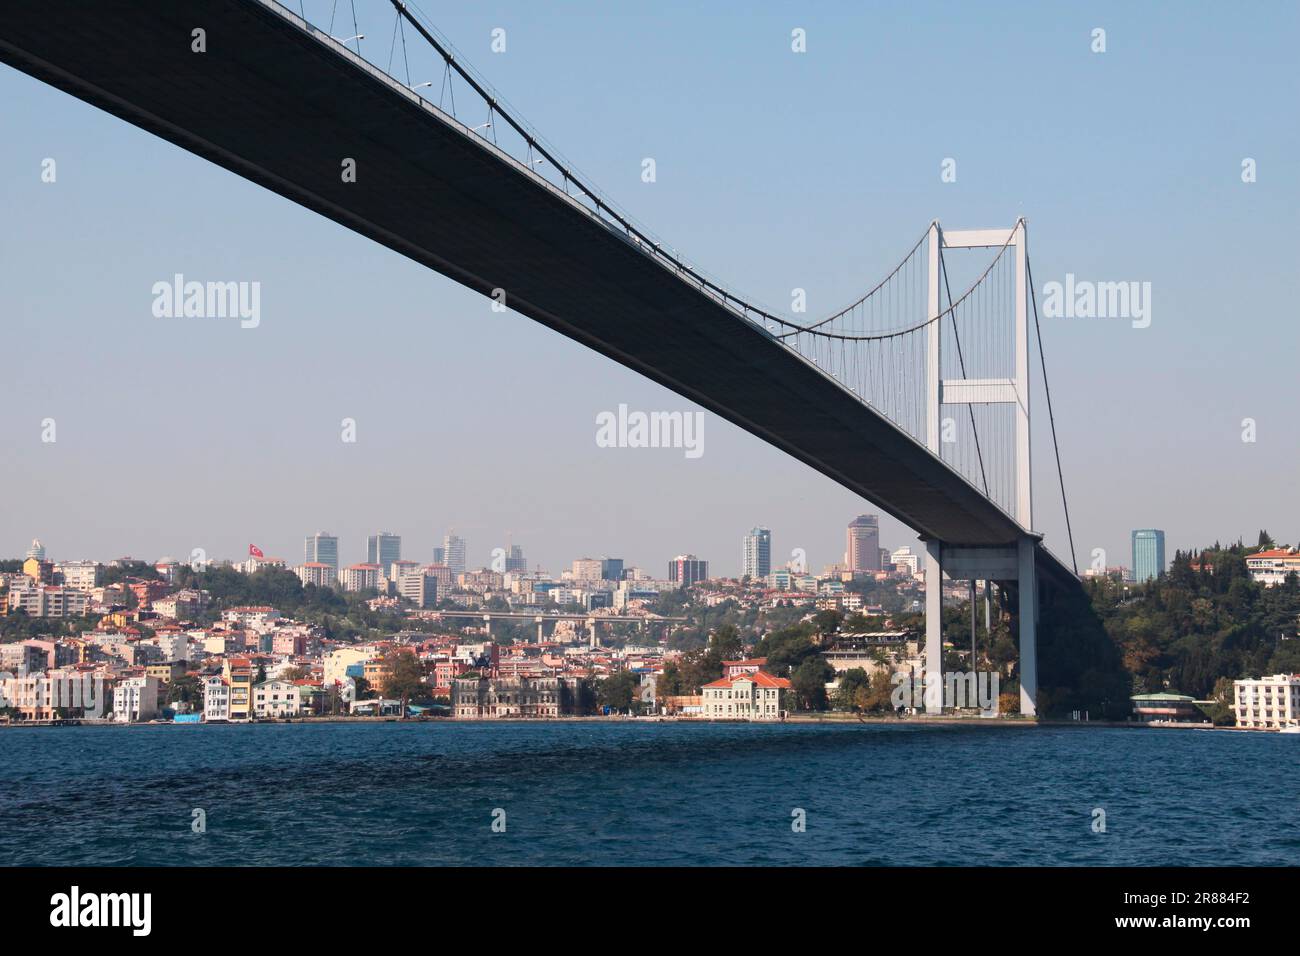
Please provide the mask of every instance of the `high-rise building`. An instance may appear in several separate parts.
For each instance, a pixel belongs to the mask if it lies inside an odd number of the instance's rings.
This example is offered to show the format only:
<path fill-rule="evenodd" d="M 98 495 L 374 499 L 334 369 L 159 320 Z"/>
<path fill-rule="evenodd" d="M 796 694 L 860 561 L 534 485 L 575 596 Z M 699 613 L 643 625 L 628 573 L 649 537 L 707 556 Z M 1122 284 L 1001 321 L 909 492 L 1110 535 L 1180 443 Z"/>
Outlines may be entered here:
<path fill-rule="evenodd" d="M 849 571 L 857 572 L 882 570 L 879 540 L 879 519 L 877 515 L 864 514 L 857 517 L 848 525 L 845 564 Z"/>
<path fill-rule="evenodd" d="M 622 581 L 624 574 L 624 560 L 619 558 L 601 557 L 601 579 L 607 581 Z"/>
<path fill-rule="evenodd" d="M 324 532 L 319 532 L 305 538 L 304 555 L 304 563 L 320 563 L 328 565 L 332 568 L 336 577 L 339 568 L 338 557 L 338 541 L 337 537 Z"/>
<path fill-rule="evenodd" d="M 527 563 L 521 546 L 517 545 L 511 545 L 505 561 L 505 572 L 518 572 L 527 570 Z"/>
<path fill-rule="evenodd" d="M 769 529 L 761 527 L 755 527 L 744 537 L 742 565 L 742 577 L 748 577 L 752 579 L 766 578 L 771 572 L 771 533 Z"/>
<path fill-rule="evenodd" d="M 446 549 L 440 546 L 436 546 L 433 548 L 432 563 L 440 565 L 445 564 L 446 556 Z"/>
<path fill-rule="evenodd" d="M 602 560 L 585 557 L 573 560 L 571 568 L 571 579 L 575 582 L 594 584 L 602 580 Z"/>
<path fill-rule="evenodd" d="M 26 558 L 34 558 L 40 561 L 46 560 L 46 550 L 42 543 L 39 539 L 33 539 L 32 543 L 26 554 Z"/>
<path fill-rule="evenodd" d="M 467 569 L 466 556 L 466 541 L 452 531 L 449 531 L 443 540 L 443 561 L 433 563 L 444 563 L 455 575 L 463 572 Z"/>
<path fill-rule="evenodd" d="M 366 564 L 376 564 L 386 570 L 395 562 L 401 560 L 401 536 L 386 532 L 381 532 L 367 537 L 367 553 Z"/>
<path fill-rule="evenodd" d="M 669 580 L 673 582 L 679 587 L 687 587 L 708 579 L 708 566 L 707 561 L 699 559 L 693 554 L 678 555 L 670 561 L 668 570 Z"/>
<path fill-rule="evenodd" d="M 1165 572 L 1165 536 L 1163 530 L 1153 529 L 1132 530 L 1132 563 L 1135 582 L 1140 583 L 1157 578 Z"/>

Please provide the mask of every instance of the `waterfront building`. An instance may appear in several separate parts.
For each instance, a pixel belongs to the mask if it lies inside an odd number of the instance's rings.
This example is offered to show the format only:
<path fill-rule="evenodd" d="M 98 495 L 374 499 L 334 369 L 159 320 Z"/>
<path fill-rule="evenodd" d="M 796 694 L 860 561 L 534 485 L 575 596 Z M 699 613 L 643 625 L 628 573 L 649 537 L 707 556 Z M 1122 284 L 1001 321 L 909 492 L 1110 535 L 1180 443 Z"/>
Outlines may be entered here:
<path fill-rule="evenodd" d="M 221 676 L 214 675 L 202 678 L 203 702 L 203 721 L 208 722 L 228 722 L 230 718 L 230 687 Z"/>
<path fill-rule="evenodd" d="M 1179 723 L 1205 723 L 1206 718 L 1191 696 L 1168 692 L 1137 695 L 1130 698 L 1133 705 L 1134 714 L 1140 722 Z"/>
<path fill-rule="evenodd" d="M 1266 587 L 1271 587 L 1284 583 L 1288 575 L 1295 573 L 1300 575 L 1300 551 L 1294 548 L 1280 548 L 1261 551 L 1246 557 L 1246 566 L 1254 581 Z"/>
<path fill-rule="evenodd" d="M 367 537 L 367 554 L 366 563 L 380 566 L 385 569 L 401 559 L 401 536 L 386 532 L 381 532 Z"/>
<path fill-rule="evenodd" d="M 1138 529 L 1131 532 L 1132 548 L 1132 564 L 1135 582 L 1141 583 L 1158 578 L 1165 573 L 1165 533 L 1160 529 Z"/>
<path fill-rule="evenodd" d="M 304 546 L 304 563 L 313 563 L 317 562 L 328 565 L 333 569 L 336 580 L 339 567 L 338 550 L 338 537 L 324 532 L 318 532 L 306 538 Z"/>
<path fill-rule="evenodd" d="M 768 577 L 771 572 L 771 530 L 763 527 L 755 527 L 744 537 L 742 560 L 742 578 L 747 577 L 754 581 Z"/>
<path fill-rule="evenodd" d="M 844 561 L 848 570 L 853 572 L 876 571 L 882 570 L 879 537 L 879 519 L 877 515 L 864 514 L 857 517 L 848 525 L 845 557 Z"/>
<path fill-rule="evenodd" d="M 702 716 L 714 719 L 774 720 L 782 719 L 788 706 L 788 697 L 792 685 L 788 679 L 776 677 L 761 671 L 725 677 L 702 687 Z"/>
<path fill-rule="evenodd" d="M 1277 674 L 1256 679 L 1234 680 L 1234 711 L 1237 727 L 1278 730 L 1290 724 L 1300 723 L 1300 675 Z"/>
<path fill-rule="evenodd" d="M 223 665 L 223 678 L 229 689 L 229 721 L 248 721 L 252 715 L 252 690 L 254 675 L 251 661 L 244 657 L 227 657 Z"/>
<path fill-rule="evenodd" d="M 553 676 L 539 677 L 524 676 L 492 679 L 477 675 L 452 679 L 452 717 L 463 719 L 547 717 L 551 718 L 576 714 L 578 705 L 578 687 L 576 679 Z"/>
<path fill-rule="evenodd" d="M 258 718 L 277 718 L 298 716 L 301 710 L 300 688 L 292 681 L 278 680 L 268 680 L 255 685 L 253 689 L 254 713 Z"/>
<path fill-rule="evenodd" d="M 689 587 L 695 584 L 708 579 L 708 565 L 707 561 L 699 559 L 693 554 L 677 555 L 669 564 L 668 573 L 669 581 L 679 588 Z"/>
<path fill-rule="evenodd" d="M 151 720 L 158 715 L 158 692 L 160 683 L 156 677 L 148 676 L 127 677 L 118 682 L 114 691 L 114 720 L 120 722 L 139 722 Z"/>

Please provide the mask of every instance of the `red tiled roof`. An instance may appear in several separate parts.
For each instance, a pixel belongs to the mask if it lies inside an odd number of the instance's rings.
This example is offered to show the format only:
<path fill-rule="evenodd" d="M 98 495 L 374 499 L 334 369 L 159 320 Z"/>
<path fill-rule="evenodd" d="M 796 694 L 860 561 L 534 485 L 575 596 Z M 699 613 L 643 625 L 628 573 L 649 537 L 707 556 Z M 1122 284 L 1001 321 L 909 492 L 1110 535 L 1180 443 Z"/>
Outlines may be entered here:
<path fill-rule="evenodd" d="M 790 689 L 792 685 L 788 679 L 776 677 L 765 672 L 760 671 L 753 673 L 739 675 L 733 678 L 723 678 L 705 685 L 707 687 L 730 688 L 736 683 L 742 681 L 750 681 L 761 687 Z"/>

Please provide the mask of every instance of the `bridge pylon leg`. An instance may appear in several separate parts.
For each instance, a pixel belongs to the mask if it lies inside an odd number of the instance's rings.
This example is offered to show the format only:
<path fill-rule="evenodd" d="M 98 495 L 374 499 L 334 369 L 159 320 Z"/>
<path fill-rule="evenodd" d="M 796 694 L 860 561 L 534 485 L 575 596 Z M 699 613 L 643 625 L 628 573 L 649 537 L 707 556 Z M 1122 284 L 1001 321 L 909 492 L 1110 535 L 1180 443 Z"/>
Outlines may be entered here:
<path fill-rule="evenodd" d="M 926 540 L 925 575 L 925 617 L 926 623 L 925 646 L 925 710 L 928 715 L 941 715 L 943 710 L 944 681 L 942 667 L 942 543 L 936 540 Z"/>
<path fill-rule="evenodd" d="M 1020 714 L 1028 716 L 1037 716 L 1036 702 L 1038 686 L 1036 654 L 1036 639 L 1038 608 L 1038 599 L 1035 561 L 1036 539 L 1025 535 L 1018 541 L 1018 608 L 1020 671 Z"/>

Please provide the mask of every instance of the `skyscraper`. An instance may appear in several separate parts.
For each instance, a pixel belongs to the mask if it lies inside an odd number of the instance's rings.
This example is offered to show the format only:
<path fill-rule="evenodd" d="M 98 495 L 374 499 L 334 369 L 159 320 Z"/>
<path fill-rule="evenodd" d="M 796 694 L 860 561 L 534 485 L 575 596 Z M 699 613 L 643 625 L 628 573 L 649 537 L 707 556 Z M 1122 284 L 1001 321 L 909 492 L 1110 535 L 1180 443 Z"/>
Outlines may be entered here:
<path fill-rule="evenodd" d="M 845 563 L 849 571 L 882 571 L 879 540 L 879 519 L 877 515 L 859 515 L 848 525 Z"/>
<path fill-rule="evenodd" d="M 607 581 L 619 581 L 623 579 L 624 573 L 624 564 L 623 559 L 617 558 L 601 557 L 601 579 Z"/>
<path fill-rule="evenodd" d="M 771 530 L 763 527 L 755 527 L 744 537 L 742 565 L 742 577 L 748 577 L 752 579 L 766 578 L 771 572 Z"/>
<path fill-rule="evenodd" d="M 1153 529 L 1132 530 L 1132 561 L 1134 580 L 1139 583 L 1157 578 L 1165 572 L 1165 538 L 1163 530 Z"/>
<path fill-rule="evenodd" d="M 311 563 L 315 562 L 329 565 L 336 576 L 339 568 L 338 559 L 338 541 L 337 537 L 324 532 L 319 532 L 305 538 L 304 555 L 304 563 Z"/>
<path fill-rule="evenodd" d="M 39 539 L 33 539 L 32 543 L 26 554 L 26 558 L 34 558 L 41 561 L 46 560 L 46 550 Z"/>
<path fill-rule="evenodd" d="M 708 570 L 707 561 L 699 559 L 694 554 L 686 554 L 675 557 L 669 564 L 669 580 L 675 583 L 679 588 L 688 587 L 698 582 L 708 579 Z"/>
<path fill-rule="evenodd" d="M 367 564 L 380 565 L 386 574 L 392 563 L 401 560 L 401 537 L 387 532 L 380 532 L 367 538 Z"/>
<path fill-rule="evenodd" d="M 450 529 L 443 539 L 443 561 L 453 574 L 463 573 L 467 569 L 466 558 L 466 541 Z"/>
<path fill-rule="evenodd" d="M 521 572 L 527 570 L 527 563 L 521 546 L 512 544 L 510 546 L 508 555 L 505 560 L 505 572 Z"/>

